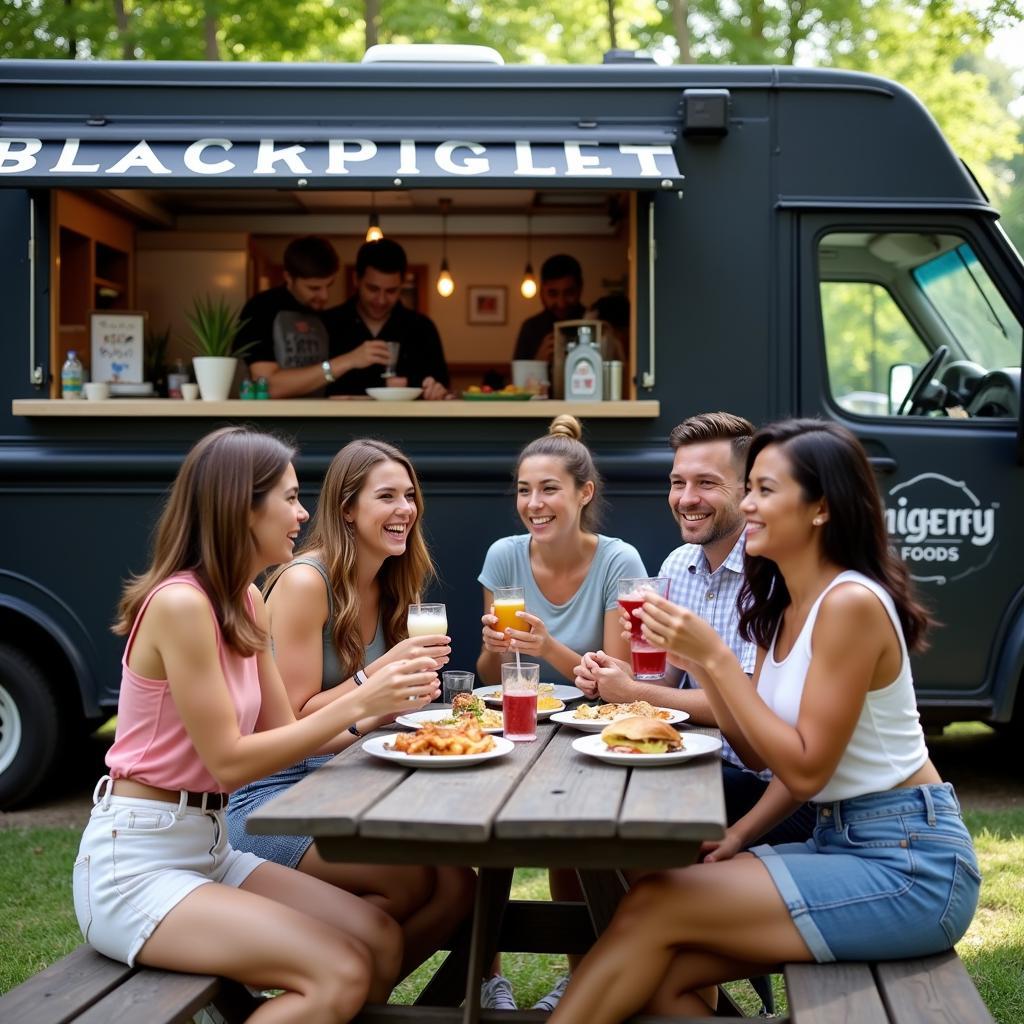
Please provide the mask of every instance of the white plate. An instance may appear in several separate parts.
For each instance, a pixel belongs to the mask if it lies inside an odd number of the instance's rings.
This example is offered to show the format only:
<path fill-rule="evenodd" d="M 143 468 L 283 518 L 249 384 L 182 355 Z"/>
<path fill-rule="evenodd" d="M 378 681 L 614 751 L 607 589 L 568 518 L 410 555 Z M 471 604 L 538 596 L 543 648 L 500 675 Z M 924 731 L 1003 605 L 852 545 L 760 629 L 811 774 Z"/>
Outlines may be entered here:
<path fill-rule="evenodd" d="M 483 753 L 451 756 L 418 754 L 412 755 L 390 749 L 384 745 L 394 743 L 394 738 L 389 736 L 375 736 L 367 739 L 364 743 L 362 749 L 376 757 L 414 767 L 451 768 L 469 766 L 506 755 L 514 749 L 514 744 L 503 737 L 494 737 L 494 748 Z"/>
<path fill-rule="evenodd" d="M 439 721 L 451 717 L 452 713 L 450 709 L 433 709 L 400 715 L 396 720 L 396 724 L 412 729 L 416 729 L 428 722 Z M 483 732 L 491 734 L 500 734 L 503 730 L 501 726 L 496 728 L 484 728 Z"/>
<path fill-rule="evenodd" d="M 553 684 L 553 690 L 544 691 L 541 696 L 552 696 L 566 703 L 576 700 L 584 696 L 583 692 L 576 687 L 563 684 Z M 472 691 L 474 695 L 482 698 L 487 703 L 497 707 L 501 706 L 501 686 L 490 685 L 476 688 Z M 541 714 L 549 715 L 556 712 L 541 712 Z"/>
<path fill-rule="evenodd" d="M 149 382 L 135 383 L 113 382 L 109 385 L 111 397 L 151 397 L 155 394 L 153 383 Z"/>
<path fill-rule="evenodd" d="M 585 732 L 599 732 L 612 722 L 632 716 L 626 715 L 621 715 L 615 718 L 608 718 L 592 720 L 588 719 L 579 719 L 575 717 L 575 709 L 556 713 L 551 716 L 553 721 L 572 727 Z M 658 719 L 670 725 L 682 723 L 690 717 L 688 713 L 679 710 L 667 708 L 659 708 L 659 710 L 668 712 L 670 717 L 666 719 Z"/>
<path fill-rule="evenodd" d="M 375 387 L 366 389 L 366 394 L 377 400 L 386 401 L 409 401 L 418 398 L 422 393 L 422 387 Z"/>
<path fill-rule="evenodd" d="M 572 742 L 573 749 L 579 752 L 609 763 L 631 767 L 657 766 L 679 762 L 718 751 L 722 746 L 721 740 L 701 733 L 688 733 L 683 733 L 684 749 L 660 754 L 635 754 L 614 752 L 609 749 L 599 735 L 589 735 L 578 738 Z"/>

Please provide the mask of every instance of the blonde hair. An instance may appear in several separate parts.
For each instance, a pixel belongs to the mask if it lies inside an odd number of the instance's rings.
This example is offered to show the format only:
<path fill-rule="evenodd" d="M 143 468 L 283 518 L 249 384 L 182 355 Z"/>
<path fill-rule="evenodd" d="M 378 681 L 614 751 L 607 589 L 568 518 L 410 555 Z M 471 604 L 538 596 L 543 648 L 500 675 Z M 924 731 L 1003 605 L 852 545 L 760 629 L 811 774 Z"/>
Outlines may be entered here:
<path fill-rule="evenodd" d="M 603 482 L 597 470 L 591 451 L 582 441 L 582 425 L 576 417 L 568 414 L 559 414 L 550 424 L 547 434 L 529 443 L 520 453 L 515 468 L 514 479 L 518 479 L 521 466 L 525 459 L 535 456 L 546 456 L 559 459 L 578 489 L 591 481 L 594 486 L 593 498 L 581 510 L 581 528 L 586 532 L 596 532 L 604 505 L 602 494 Z"/>
<path fill-rule="evenodd" d="M 328 467 L 307 534 L 296 555 L 317 551 L 326 568 L 332 592 L 334 616 L 329 628 L 345 675 L 349 675 L 363 664 L 365 654 L 360 631 L 356 563 L 357 548 L 354 527 L 344 517 L 355 505 L 373 468 L 385 462 L 396 462 L 406 470 L 412 483 L 417 514 L 408 532 L 404 556 L 386 558 L 377 576 L 380 588 L 380 604 L 385 644 L 388 649 L 407 636 L 406 614 L 408 605 L 418 601 L 421 593 L 435 577 L 435 571 L 422 534 L 423 497 L 415 470 L 407 456 L 392 445 L 374 439 L 356 439 L 337 453 Z M 263 585 L 267 596 L 286 566 L 280 566 Z"/>
<path fill-rule="evenodd" d="M 244 657 L 266 648 L 267 637 L 249 615 L 246 599 L 255 548 L 249 525 L 250 513 L 261 505 L 295 456 L 295 450 L 276 437 L 244 427 L 224 427 L 202 438 L 188 453 L 178 473 L 156 526 L 150 568 L 125 582 L 113 631 L 121 636 L 129 633 L 145 600 L 154 587 L 176 573 L 192 571 L 209 598 L 225 642 Z"/>

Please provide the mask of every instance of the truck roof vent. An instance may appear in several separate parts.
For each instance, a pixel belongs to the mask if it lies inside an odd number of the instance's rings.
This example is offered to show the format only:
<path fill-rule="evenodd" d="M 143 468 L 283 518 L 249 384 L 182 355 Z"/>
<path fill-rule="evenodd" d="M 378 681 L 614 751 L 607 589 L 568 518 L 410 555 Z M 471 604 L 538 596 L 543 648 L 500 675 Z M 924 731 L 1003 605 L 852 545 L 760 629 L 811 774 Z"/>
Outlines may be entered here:
<path fill-rule="evenodd" d="M 446 63 L 504 65 L 504 59 L 494 48 L 480 45 L 460 44 L 379 44 L 371 46 L 365 53 L 361 63 Z"/>
<path fill-rule="evenodd" d="M 643 63 L 653 64 L 656 63 L 653 57 L 640 51 L 620 48 L 616 48 L 604 52 L 602 59 L 602 64 Z"/>

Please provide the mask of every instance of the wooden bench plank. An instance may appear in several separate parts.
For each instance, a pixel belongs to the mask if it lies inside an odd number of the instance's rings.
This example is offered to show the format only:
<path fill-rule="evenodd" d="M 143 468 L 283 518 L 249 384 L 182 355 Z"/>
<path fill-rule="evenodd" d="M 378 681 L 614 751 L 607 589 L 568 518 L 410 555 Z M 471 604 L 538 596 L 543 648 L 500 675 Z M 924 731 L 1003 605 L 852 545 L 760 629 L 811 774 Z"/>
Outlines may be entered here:
<path fill-rule="evenodd" d="M 586 758 L 572 749 L 571 742 L 583 733 L 562 727 L 544 750 L 533 770 L 501 809 L 495 821 L 494 834 L 501 838 L 555 838 L 579 836 L 616 835 L 615 822 L 626 786 L 626 773 L 615 767 Z"/>
<path fill-rule="evenodd" d="M 809 964 L 785 964 L 784 973 L 790 1013 L 793 1024 L 886 1024 L 889 1018 L 877 989 L 874 976 L 869 966 L 863 963 L 839 963 Z"/>
<path fill-rule="evenodd" d="M 531 743 L 517 743 L 509 755 L 475 766 L 406 772 L 400 766 L 385 765 L 406 777 L 363 816 L 359 828 L 359 836 L 374 839 L 400 840 L 413 837 L 421 841 L 484 843 L 491 836 L 495 817 L 524 774 L 541 754 L 554 735 L 554 727 L 539 725 L 537 740 Z"/>
<path fill-rule="evenodd" d="M 463 1024 L 463 1009 L 453 1007 L 433 1007 L 373 1004 L 365 1007 L 354 1020 L 352 1024 Z M 542 1024 L 551 1018 L 547 1011 L 529 1009 L 516 1011 L 498 1010 L 480 1010 L 480 1024 Z M 718 1017 L 676 1017 L 670 1018 L 638 1015 L 628 1019 L 627 1024 L 716 1024 Z M 741 1021 L 763 1023 L 760 1018 L 743 1017 Z M 787 1018 L 776 1018 L 772 1024 L 787 1024 Z"/>
<path fill-rule="evenodd" d="M 140 1020 L 163 1024 L 184 1024 L 200 1009 L 215 999 L 220 989 L 220 981 L 217 977 L 186 974 L 144 968 L 93 1005 L 76 1020 L 76 1024 L 139 1024 Z"/>
<path fill-rule="evenodd" d="M 878 987 L 893 1024 L 993 1024 L 993 1017 L 985 1006 L 966 969 L 953 950 L 926 958 L 876 963 L 873 968 Z"/>
<path fill-rule="evenodd" d="M 631 770 L 624 800 L 619 816 L 619 834 L 630 839 L 660 839 L 701 840 L 724 835 L 725 813 L 720 757 L 716 754 L 677 764 L 656 768 L 648 767 Z M 684 736 L 695 733 L 718 737 L 717 729 L 688 728 L 682 730 Z"/>
<path fill-rule="evenodd" d="M 66 1024 L 74 1019 L 80 1011 L 96 1002 L 131 976 L 134 969 L 110 959 L 83 945 L 4 995 L 0 1009 L 0 1019 L 17 1024 Z"/>

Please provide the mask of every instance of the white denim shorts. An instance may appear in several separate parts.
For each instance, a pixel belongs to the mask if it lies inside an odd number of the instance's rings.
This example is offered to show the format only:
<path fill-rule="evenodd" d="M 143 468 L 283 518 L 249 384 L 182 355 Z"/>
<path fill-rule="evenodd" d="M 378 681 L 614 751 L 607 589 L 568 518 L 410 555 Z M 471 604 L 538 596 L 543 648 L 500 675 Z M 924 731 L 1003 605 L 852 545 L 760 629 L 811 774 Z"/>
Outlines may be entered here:
<path fill-rule="evenodd" d="M 252 853 L 236 851 L 228 843 L 224 812 L 188 807 L 184 792 L 179 804 L 112 795 L 110 780 L 106 775 L 96 786 L 90 820 L 84 832 L 73 871 L 74 909 L 85 941 L 102 954 L 132 966 L 141 948 L 168 912 L 197 887 L 212 881 L 238 888 L 264 860 Z"/>

